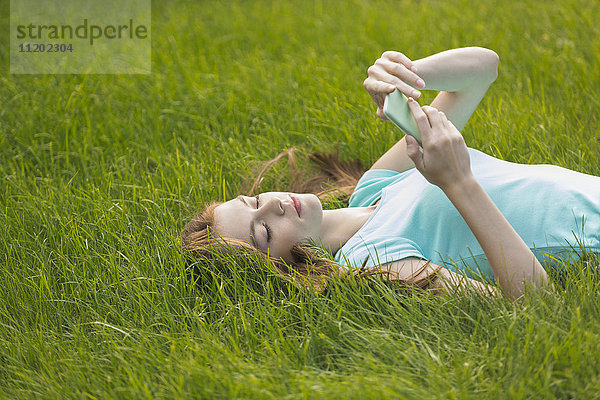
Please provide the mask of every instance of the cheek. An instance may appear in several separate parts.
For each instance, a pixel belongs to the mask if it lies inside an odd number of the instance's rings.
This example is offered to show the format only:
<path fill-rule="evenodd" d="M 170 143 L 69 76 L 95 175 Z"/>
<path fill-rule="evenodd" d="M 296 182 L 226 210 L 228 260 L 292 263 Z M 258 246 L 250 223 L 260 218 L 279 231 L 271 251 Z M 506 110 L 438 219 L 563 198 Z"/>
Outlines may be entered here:
<path fill-rule="evenodd" d="M 298 227 L 294 226 L 286 225 L 281 225 L 278 233 L 274 232 L 274 236 L 277 235 L 276 243 L 273 244 L 283 250 L 289 250 L 292 246 L 307 234 L 298 230 Z"/>

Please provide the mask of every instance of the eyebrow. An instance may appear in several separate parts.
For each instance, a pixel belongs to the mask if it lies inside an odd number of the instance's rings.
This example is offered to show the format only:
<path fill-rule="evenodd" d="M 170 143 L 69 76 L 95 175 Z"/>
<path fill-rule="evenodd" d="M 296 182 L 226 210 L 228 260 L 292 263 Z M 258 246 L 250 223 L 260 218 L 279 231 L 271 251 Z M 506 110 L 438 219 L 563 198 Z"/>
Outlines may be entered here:
<path fill-rule="evenodd" d="M 255 239 L 255 224 L 251 222 L 250 225 L 250 229 L 251 237 L 250 235 L 251 241 L 252 241 L 254 246 L 257 248 L 259 247 Z M 237 199 L 244 203 L 246 206 L 251 207 L 245 200 L 241 195 L 236 198 Z"/>

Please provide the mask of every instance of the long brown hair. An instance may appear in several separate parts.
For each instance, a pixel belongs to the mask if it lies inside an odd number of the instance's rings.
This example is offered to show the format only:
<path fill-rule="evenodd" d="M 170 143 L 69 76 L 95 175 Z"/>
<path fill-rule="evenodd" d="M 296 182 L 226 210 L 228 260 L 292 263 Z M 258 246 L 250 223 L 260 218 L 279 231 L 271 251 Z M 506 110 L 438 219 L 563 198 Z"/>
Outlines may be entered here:
<path fill-rule="evenodd" d="M 319 291 L 323 289 L 329 279 L 335 276 L 342 277 L 357 277 L 384 272 L 377 269 L 365 270 L 366 260 L 360 268 L 354 271 L 334 261 L 312 243 L 296 243 L 290 251 L 295 262 L 289 264 L 280 259 L 272 257 L 244 241 L 218 236 L 214 230 L 214 210 L 221 202 L 211 201 L 186 224 L 181 235 L 185 251 L 195 258 L 211 261 L 216 252 L 234 254 L 244 253 L 250 256 L 256 256 L 274 269 L 276 273 L 288 280 Z M 308 158 L 320 171 L 315 175 L 306 179 L 298 170 L 294 154 L 298 149 L 294 147 L 281 153 L 274 158 L 263 163 L 256 178 L 248 190 L 242 189 L 251 197 L 259 187 L 266 171 L 287 154 L 291 180 L 289 191 L 297 193 L 313 193 L 323 202 L 343 202 L 351 195 L 365 169 L 360 160 L 356 159 L 348 161 L 339 159 L 339 153 L 311 153 Z M 424 288 L 429 284 L 429 277 L 418 280 L 409 280 L 405 283 Z M 419 275 L 423 270 L 419 270 L 413 276 Z M 248 186 L 246 182 L 241 187 Z"/>

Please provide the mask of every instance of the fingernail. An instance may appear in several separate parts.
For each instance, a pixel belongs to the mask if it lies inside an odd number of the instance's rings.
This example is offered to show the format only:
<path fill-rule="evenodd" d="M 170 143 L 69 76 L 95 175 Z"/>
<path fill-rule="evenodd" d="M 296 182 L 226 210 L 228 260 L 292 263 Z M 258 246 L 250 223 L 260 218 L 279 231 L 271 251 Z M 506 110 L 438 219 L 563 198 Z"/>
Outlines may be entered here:
<path fill-rule="evenodd" d="M 417 91 L 415 90 L 413 91 L 412 92 L 412 97 L 417 98 L 419 98 L 421 94 Z"/>
<path fill-rule="evenodd" d="M 414 99 L 411 97 L 409 97 L 408 100 L 409 103 L 414 102 Z"/>
<path fill-rule="evenodd" d="M 416 80 L 416 82 L 417 86 L 422 87 L 426 86 L 425 85 L 425 82 L 420 78 Z"/>
<path fill-rule="evenodd" d="M 417 70 L 415 66 L 413 64 L 410 68 L 411 71 L 415 73 L 417 72 Z"/>

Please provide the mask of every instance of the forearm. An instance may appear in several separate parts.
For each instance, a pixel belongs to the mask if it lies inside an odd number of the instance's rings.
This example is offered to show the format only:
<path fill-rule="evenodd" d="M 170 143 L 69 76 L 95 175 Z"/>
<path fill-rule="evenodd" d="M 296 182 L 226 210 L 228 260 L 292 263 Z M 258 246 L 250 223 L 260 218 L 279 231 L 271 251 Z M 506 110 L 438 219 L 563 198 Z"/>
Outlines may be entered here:
<path fill-rule="evenodd" d="M 495 80 L 497 76 L 498 56 L 494 51 L 479 47 L 468 47 L 448 50 L 420 59 L 412 61 L 417 70 L 417 74 L 425 81 L 426 85 L 422 90 L 433 90 L 454 92 L 463 90 L 474 85 L 489 84 Z"/>
<path fill-rule="evenodd" d="M 501 287 L 512 297 L 519 297 L 523 292 L 525 282 L 530 282 L 537 288 L 547 283 L 547 274 L 531 250 L 512 227 L 481 186 L 473 177 L 462 182 L 458 182 L 444 191 L 461 215 L 475 236 L 483 250 Z"/>
<path fill-rule="evenodd" d="M 428 287 L 436 293 L 459 293 L 475 289 L 474 290 L 482 294 L 489 296 L 498 296 L 500 293 L 497 288 L 476 280 L 467 277 L 461 274 L 458 274 L 442 267 L 438 273 L 437 271 L 437 279 L 433 279 Z"/>

